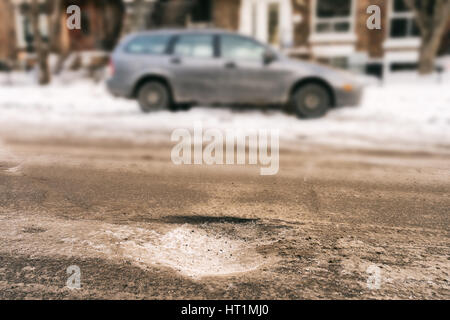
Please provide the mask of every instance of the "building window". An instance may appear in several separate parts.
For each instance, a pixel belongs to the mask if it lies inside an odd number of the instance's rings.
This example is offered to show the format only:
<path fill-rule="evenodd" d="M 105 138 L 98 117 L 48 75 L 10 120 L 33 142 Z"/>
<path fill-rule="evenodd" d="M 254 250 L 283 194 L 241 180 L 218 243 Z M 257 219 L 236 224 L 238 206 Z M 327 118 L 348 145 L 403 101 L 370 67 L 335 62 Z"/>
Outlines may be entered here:
<path fill-rule="evenodd" d="M 192 3 L 193 7 L 191 9 L 191 18 L 193 23 L 204 23 L 211 22 L 212 20 L 212 5 L 213 5 L 211 0 L 194 0 Z"/>
<path fill-rule="evenodd" d="M 390 38 L 403 38 L 420 37 L 420 31 L 417 25 L 414 14 L 409 8 L 405 5 L 403 0 L 395 0 L 391 2 L 390 32 Z"/>
<path fill-rule="evenodd" d="M 24 44 L 27 50 L 31 52 L 34 51 L 34 40 L 35 42 L 34 32 L 30 15 L 31 11 L 31 8 L 29 4 L 23 3 L 18 9 L 18 16 L 17 16 L 19 27 L 18 25 L 18 29 L 21 34 L 18 34 L 19 39 L 19 43 Z M 38 24 L 39 31 L 44 42 L 48 42 L 48 35 L 49 31 L 47 7 L 44 5 L 40 5 L 39 9 Z"/>
<path fill-rule="evenodd" d="M 314 31 L 317 33 L 349 33 L 352 28 L 352 0 L 316 0 L 316 7 L 315 22 Z"/>

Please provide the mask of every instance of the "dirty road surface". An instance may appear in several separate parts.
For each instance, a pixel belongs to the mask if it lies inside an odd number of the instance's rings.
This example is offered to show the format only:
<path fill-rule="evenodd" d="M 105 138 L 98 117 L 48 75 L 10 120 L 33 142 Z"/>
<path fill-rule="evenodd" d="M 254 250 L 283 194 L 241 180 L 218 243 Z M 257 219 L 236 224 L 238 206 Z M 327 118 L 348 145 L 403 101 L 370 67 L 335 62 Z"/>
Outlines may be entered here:
<path fill-rule="evenodd" d="M 450 185 L 450 155 L 439 153 L 336 149 L 314 146 L 300 150 L 280 150 L 280 174 L 273 176 L 260 176 L 257 166 L 175 166 L 170 160 L 171 146 L 160 143 L 138 146 L 75 141 L 71 143 L 48 140 L 4 141 L 0 168 L 0 299 L 67 299 L 367 299 L 450 299 L 450 245 L 449 235 Z M 66 287 L 68 266 L 78 266 L 81 273 L 81 288 L 73 290 Z"/>

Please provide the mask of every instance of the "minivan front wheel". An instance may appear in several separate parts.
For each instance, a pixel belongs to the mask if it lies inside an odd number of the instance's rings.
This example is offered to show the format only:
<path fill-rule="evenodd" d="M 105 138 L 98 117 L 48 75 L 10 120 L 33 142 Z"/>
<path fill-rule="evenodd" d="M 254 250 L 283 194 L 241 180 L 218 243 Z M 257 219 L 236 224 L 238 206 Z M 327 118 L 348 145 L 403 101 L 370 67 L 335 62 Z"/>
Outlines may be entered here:
<path fill-rule="evenodd" d="M 169 109 L 171 104 L 171 99 L 169 90 L 166 85 L 160 82 L 156 81 L 147 82 L 140 87 L 138 93 L 138 100 L 141 110 L 146 113 L 163 110 Z"/>
<path fill-rule="evenodd" d="M 298 117 L 311 119 L 312 118 L 318 118 L 324 116 L 328 110 L 331 106 L 331 99 L 330 95 L 328 91 L 324 86 L 314 83 L 310 83 L 302 86 L 296 90 L 293 94 L 291 98 L 291 105 L 293 110 Z"/>

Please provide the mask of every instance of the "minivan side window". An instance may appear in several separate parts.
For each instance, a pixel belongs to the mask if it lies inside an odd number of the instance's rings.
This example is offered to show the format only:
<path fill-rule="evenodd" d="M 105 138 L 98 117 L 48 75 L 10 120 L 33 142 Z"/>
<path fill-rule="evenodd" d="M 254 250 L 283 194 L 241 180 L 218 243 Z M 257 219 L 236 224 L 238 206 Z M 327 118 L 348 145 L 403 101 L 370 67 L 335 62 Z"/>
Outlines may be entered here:
<path fill-rule="evenodd" d="M 139 36 L 132 40 L 130 42 L 126 47 L 125 51 L 129 53 L 142 54 L 161 54 L 165 53 L 167 47 L 171 36 L 165 35 L 149 35 L 147 36 Z"/>
<path fill-rule="evenodd" d="M 213 35 L 180 35 L 177 40 L 174 47 L 173 54 L 179 56 L 186 57 L 207 58 L 211 58 L 214 56 Z"/>
<path fill-rule="evenodd" d="M 238 36 L 230 35 L 221 35 L 221 53 L 222 57 L 226 59 L 237 60 L 246 60 L 261 61 L 266 48 L 260 44 L 250 39 Z"/>

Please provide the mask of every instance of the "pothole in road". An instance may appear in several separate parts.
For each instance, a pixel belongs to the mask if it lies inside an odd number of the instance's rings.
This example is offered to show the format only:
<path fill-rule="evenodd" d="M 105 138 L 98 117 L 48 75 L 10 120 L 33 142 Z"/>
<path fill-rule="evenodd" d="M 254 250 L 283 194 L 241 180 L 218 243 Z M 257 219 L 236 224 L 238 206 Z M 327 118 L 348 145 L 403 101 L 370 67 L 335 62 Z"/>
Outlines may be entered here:
<path fill-rule="evenodd" d="M 29 248 L 33 247 L 36 240 L 47 244 L 42 250 L 42 254 L 68 254 L 72 256 L 97 257 L 119 261 L 126 260 L 145 269 L 156 266 L 172 268 L 187 277 L 198 278 L 230 275 L 249 272 L 273 263 L 276 255 L 258 253 L 258 248 L 273 242 L 272 237 L 267 237 L 267 231 L 263 229 L 256 223 L 208 223 L 204 221 L 222 221 L 211 219 L 194 220 L 192 224 L 175 224 L 161 223 L 125 225 L 117 225 L 87 221 L 36 221 L 30 225 L 27 217 L 27 224 L 22 225 L 22 232 L 29 233 Z M 57 243 L 54 239 L 61 239 Z M 229 222 L 234 220 L 224 219 Z"/>
<path fill-rule="evenodd" d="M 141 265 L 161 265 L 170 267 L 189 277 L 197 278 L 211 276 L 220 276 L 238 273 L 248 272 L 256 269 L 266 262 L 265 259 L 256 252 L 254 247 L 241 240 L 231 239 L 227 237 L 216 234 L 210 234 L 203 230 L 184 225 L 152 239 L 151 241 L 141 242 L 137 240 L 129 240 L 122 243 L 123 254 L 127 258 Z"/>
<path fill-rule="evenodd" d="M 192 215 L 188 216 L 166 216 L 160 220 L 166 223 L 177 224 L 191 224 L 195 225 L 204 224 L 219 223 L 242 224 L 249 223 L 253 223 L 258 221 L 258 219 L 238 218 L 239 217 L 221 216 L 219 217 L 215 216 L 207 216 Z"/>
<path fill-rule="evenodd" d="M 185 224 L 177 225 L 160 223 L 133 225 L 116 225 L 92 221 L 70 221 L 46 218 L 32 219 L 28 216 L 19 217 L 14 215 L 9 221 L 9 225 L 1 224 L 0 230 L 3 236 L 13 241 L 21 238 L 20 250 L 27 253 L 32 252 L 43 256 L 64 255 L 84 257 L 99 257 L 103 259 L 110 259 L 122 262 L 127 260 L 143 268 L 158 266 L 170 267 L 186 277 L 199 278 L 213 276 L 223 276 L 253 271 L 276 262 L 277 258 L 276 254 L 260 253 L 258 248 L 272 244 L 274 241 L 267 231 L 255 223 L 238 224 L 226 223 Z M 36 249 L 36 243 L 44 244 Z"/>

